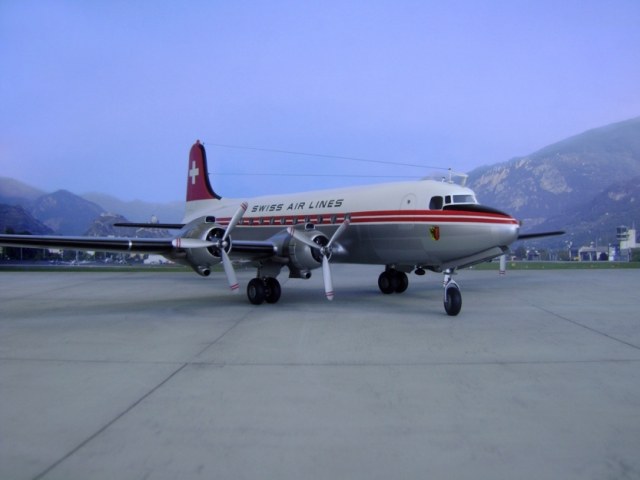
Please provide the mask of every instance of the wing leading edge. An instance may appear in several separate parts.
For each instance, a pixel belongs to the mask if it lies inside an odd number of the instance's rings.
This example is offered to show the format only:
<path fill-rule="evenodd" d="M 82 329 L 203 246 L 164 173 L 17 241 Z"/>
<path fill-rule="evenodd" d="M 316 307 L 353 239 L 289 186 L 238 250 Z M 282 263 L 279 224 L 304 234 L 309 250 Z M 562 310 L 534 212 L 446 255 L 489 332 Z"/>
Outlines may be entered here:
<path fill-rule="evenodd" d="M 54 248 L 74 250 L 93 250 L 113 252 L 156 253 L 160 254 L 173 252 L 174 248 L 174 239 L 170 238 L 152 239 L 144 238 L 78 237 L 52 236 L 12 235 L 0 235 L 0 244 L 6 246 L 28 248 Z"/>
<path fill-rule="evenodd" d="M 121 223 L 114 223 L 113 226 L 116 227 L 137 228 L 160 229 L 175 229 L 179 230 L 185 227 L 185 224 L 169 223 L 140 223 L 128 222 L 124 223 L 120 222 Z"/>
<path fill-rule="evenodd" d="M 552 231 L 550 232 L 541 232 L 537 233 L 521 234 L 518 235 L 517 240 L 521 240 L 551 236 L 563 235 L 567 232 L 563 231 Z"/>
<path fill-rule="evenodd" d="M 50 236 L 18 235 L 0 235 L 0 245 L 12 247 L 33 248 L 41 249 L 46 248 L 55 248 L 72 250 L 116 252 L 121 253 L 151 253 L 168 255 L 188 249 L 205 248 L 217 245 L 213 242 L 189 238 L 128 238 L 94 237 Z M 267 258 L 276 254 L 276 246 L 270 242 L 246 241 L 236 241 L 233 245 L 234 252 L 237 256 L 244 257 L 250 261 L 256 258 Z"/>

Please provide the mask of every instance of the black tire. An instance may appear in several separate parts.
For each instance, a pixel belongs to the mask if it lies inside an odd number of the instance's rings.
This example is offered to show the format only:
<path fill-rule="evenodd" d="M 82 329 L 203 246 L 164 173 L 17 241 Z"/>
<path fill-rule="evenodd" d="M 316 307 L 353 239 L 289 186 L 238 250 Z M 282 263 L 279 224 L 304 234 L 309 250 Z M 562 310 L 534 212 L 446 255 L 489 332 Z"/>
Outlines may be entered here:
<path fill-rule="evenodd" d="M 280 298 L 281 294 L 281 286 L 278 280 L 272 277 L 267 277 L 264 283 L 266 288 L 265 297 L 266 302 L 272 304 L 277 303 Z"/>
<path fill-rule="evenodd" d="M 407 275 L 403 272 L 396 272 L 396 285 L 395 292 L 398 293 L 402 293 L 406 291 L 408 287 L 409 283 L 409 280 Z"/>
<path fill-rule="evenodd" d="M 247 290 L 247 295 L 250 302 L 255 305 L 261 305 L 265 300 L 266 294 L 265 289 L 265 285 L 262 279 L 254 278 L 248 283 Z"/>
<path fill-rule="evenodd" d="M 395 275 L 390 271 L 385 271 L 380 274 L 378 281 L 378 285 L 381 292 L 385 294 L 390 294 L 395 292 L 397 288 L 397 280 Z"/>
<path fill-rule="evenodd" d="M 461 309 L 462 305 L 462 300 L 460 291 L 458 285 L 448 285 L 445 289 L 444 303 L 444 307 L 446 312 L 449 316 L 454 316 L 458 315 Z"/>

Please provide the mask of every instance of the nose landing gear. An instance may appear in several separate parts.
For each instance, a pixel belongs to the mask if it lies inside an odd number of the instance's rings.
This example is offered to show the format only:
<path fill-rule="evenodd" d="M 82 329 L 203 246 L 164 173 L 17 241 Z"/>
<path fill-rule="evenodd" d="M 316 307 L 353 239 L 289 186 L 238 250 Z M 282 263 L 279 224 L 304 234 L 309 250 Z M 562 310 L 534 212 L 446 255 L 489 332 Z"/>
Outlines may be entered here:
<path fill-rule="evenodd" d="M 453 279 L 452 281 L 453 270 L 447 269 L 444 273 L 444 306 L 446 313 L 450 316 L 455 316 L 459 314 L 462 306 L 462 299 L 459 286 Z"/>
<path fill-rule="evenodd" d="M 460 313 L 462 305 L 462 298 L 459 285 L 452 279 L 454 273 L 454 269 L 448 269 L 444 271 L 444 280 L 443 284 L 444 292 L 444 309 L 449 316 L 455 316 Z M 387 267 L 385 271 L 381 273 L 378 279 L 378 285 L 381 292 L 385 294 L 402 293 L 407 289 L 409 282 L 407 274 L 394 268 Z M 424 269 L 418 267 L 415 273 L 419 275 L 424 275 Z"/>

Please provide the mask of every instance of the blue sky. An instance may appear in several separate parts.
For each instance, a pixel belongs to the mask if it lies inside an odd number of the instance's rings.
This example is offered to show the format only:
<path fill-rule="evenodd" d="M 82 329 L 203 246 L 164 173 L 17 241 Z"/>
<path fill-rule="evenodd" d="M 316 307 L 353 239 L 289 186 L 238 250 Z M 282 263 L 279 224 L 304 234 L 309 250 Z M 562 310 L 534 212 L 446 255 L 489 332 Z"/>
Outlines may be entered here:
<path fill-rule="evenodd" d="M 184 199 L 188 149 L 197 138 L 206 143 L 213 183 L 221 196 L 239 197 L 383 181 L 397 176 L 420 177 L 433 172 L 432 165 L 464 171 L 523 155 L 585 130 L 640 115 L 640 3 L 636 0 L 570 1 L 206 1 L 172 2 L 150 1 L 55 1 L 1 0 L 0 5 L 0 175 L 16 178 L 48 191 L 63 188 L 79 193 L 99 191 L 130 200 L 170 201 Z M 426 165 L 420 168 L 217 147 L 216 143 Z M 283 173 L 333 176 L 236 176 L 229 173 Z"/>

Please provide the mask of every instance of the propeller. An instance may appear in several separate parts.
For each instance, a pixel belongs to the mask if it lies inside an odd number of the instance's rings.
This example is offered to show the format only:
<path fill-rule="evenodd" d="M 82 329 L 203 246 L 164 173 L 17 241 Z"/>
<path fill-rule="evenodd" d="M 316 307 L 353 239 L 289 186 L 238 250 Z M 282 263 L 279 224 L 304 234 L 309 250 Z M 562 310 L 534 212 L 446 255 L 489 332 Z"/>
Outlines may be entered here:
<path fill-rule="evenodd" d="M 222 238 L 216 244 L 220 252 L 221 257 L 224 270 L 228 280 L 230 288 L 234 294 L 235 293 L 239 292 L 239 286 L 236 274 L 230 259 L 225 249 L 228 245 L 227 238 L 228 240 L 229 235 L 242 218 L 245 213 L 248 206 L 247 202 L 243 202 L 233 216 L 226 229 Z"/>
<path fill-rule="evenodd" d="M 338 228 L 326 245 L 320 245 L 312 241 L 300 231 L 296 229 L 292 226 L 288 228 L 288 233 L 294 238 L 310 247 L 318 250 L 322 256 L 322 267 L 325 293 L 328 300 L 333 300 L 334 295 L 331 271 L 329 263 L 329 259 L 331 255 L 334 242 L 341 236 L 349 224 L 349 220 L 345 219 L 343 223 Z"/>

